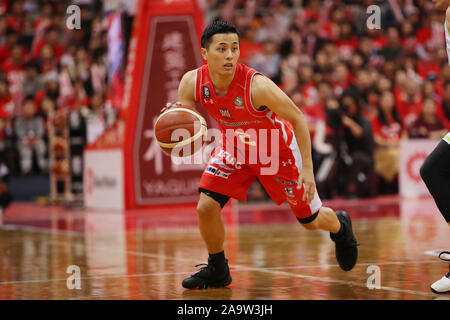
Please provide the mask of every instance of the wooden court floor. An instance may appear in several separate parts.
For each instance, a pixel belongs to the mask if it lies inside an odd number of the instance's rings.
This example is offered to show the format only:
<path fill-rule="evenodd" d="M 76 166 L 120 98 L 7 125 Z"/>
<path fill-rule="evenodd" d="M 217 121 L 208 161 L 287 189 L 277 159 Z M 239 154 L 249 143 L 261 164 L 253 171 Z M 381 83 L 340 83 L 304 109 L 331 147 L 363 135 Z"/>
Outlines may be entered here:
<path fill-rule="evenodd" d="M 450 295 L 435 295 L 429 289 L 429 285 L 443 276 L 448 270 L 448 264 L 439 260 L 435 255 L 439 250 L 450 249 L 450 229 L 438 212 L 431 198 L 409 199 L 388 197 L 366 200 L 333 200 L 323 204 L 336 209 L 346 209 L 352 218 L 355 232 L 359 245 L 359 261 L 352 271 L 344 272 L 338 267 L 334 254 L 334 245 L 325 231 L 309 231 L 301 227 L 286 205 L 263 204 L 242 206 L 235 203 L 226 207 L 223 216 L 227 229 L 226 252 L 234 282 L 228 287 L 203 290 L 186 290 L 180 285 L 183 279 L 196 271 L 195 264 L 206 263 L 207 255 L 197 227 L 194 207 L 157 209 L 131 212 L 85 211 L 25 204 L 14 204 L 3 215 L 0 230 L 0 299 L 129 299 L 174 300 L 241 299 L 245 300 L 264 299 L 282 300 L 355 299 L 450 299 Z"/>

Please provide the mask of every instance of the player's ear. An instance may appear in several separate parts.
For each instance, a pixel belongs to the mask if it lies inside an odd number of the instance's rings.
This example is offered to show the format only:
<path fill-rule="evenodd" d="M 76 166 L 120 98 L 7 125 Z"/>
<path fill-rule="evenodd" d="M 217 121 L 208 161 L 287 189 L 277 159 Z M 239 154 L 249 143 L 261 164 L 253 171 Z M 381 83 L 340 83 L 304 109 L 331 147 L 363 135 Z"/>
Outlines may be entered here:
<path fill-rule="evenodd" d="M 206 58 L 207 56 L 207 50 L 205 48 L 201 48 L 201 53 L 202 57 L 206 62 L 207 58 Z"/>

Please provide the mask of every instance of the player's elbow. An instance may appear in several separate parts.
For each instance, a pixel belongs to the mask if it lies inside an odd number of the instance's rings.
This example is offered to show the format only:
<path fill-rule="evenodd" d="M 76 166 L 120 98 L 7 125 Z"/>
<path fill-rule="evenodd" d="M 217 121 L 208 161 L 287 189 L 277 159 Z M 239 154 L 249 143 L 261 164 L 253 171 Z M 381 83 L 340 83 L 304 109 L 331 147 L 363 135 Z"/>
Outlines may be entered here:
<path fill-rule="evenodd" d="M 299 109 L 298 112 L 296 112 L 293 114 L 287 119 L 286 120 L 291 123 L 291 125 L 295 128 L 301 126 L 306 126 L 304 127 L 308 128 L 307 122 L 305 117 L 301 111 Z"/>

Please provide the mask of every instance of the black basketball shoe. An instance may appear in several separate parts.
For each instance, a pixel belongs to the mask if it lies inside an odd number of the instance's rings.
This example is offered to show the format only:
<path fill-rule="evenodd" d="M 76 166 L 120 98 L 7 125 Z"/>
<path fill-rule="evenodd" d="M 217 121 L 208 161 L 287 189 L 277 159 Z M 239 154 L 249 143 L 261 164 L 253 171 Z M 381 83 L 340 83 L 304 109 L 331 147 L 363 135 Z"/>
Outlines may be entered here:
<path fill-rule="evenodd" d="M 184 288 L 191 289 L 205 289 L 209 287 L 224 287 L 228 285 L 232 282 L 232 278 L 230 274 L 228 265 L 228 261 L 226 258 L 224 265 L 220 266 L 216 266 L 212 264 L 210 259 L 208 259 L 208 264 L 202 264 L 196 265 L 196 267 L 204 265 L 200 270 L 200 271 L 183 280 L 182 285 Z"/>
<path fill-rule="evenodd" d="M 331 239 L 335 242 L 336 250 L 336 257 L 340 267 L 345 271 L 349 271 L 353 268 L 356 263 L 358 254 L 357 242 L 352 230 L 352 225 L 351 220 L 348 214 L 344 211 L 336 211 L 336 214 L 344 229 L 342 234 L 338 234 L 330 233 Z"/>

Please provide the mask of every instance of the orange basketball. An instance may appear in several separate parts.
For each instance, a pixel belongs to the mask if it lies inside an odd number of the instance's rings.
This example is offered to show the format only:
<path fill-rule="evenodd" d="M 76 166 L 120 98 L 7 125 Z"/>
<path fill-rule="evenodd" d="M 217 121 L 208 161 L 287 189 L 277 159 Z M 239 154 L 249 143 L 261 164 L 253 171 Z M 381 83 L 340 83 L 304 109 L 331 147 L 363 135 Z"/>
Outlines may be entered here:
<path fill-rule="evenodd" d="M 178 157 L 182 157 L 191 155 L 198 151 L 204 145 L 207 128 L 206 121 L 199 113 L 188 106 L 181 106 L 168 109 L 161 114 L 156 121 L 155 128 L 155 136 L 158 143 L 165 153 Z"/>

